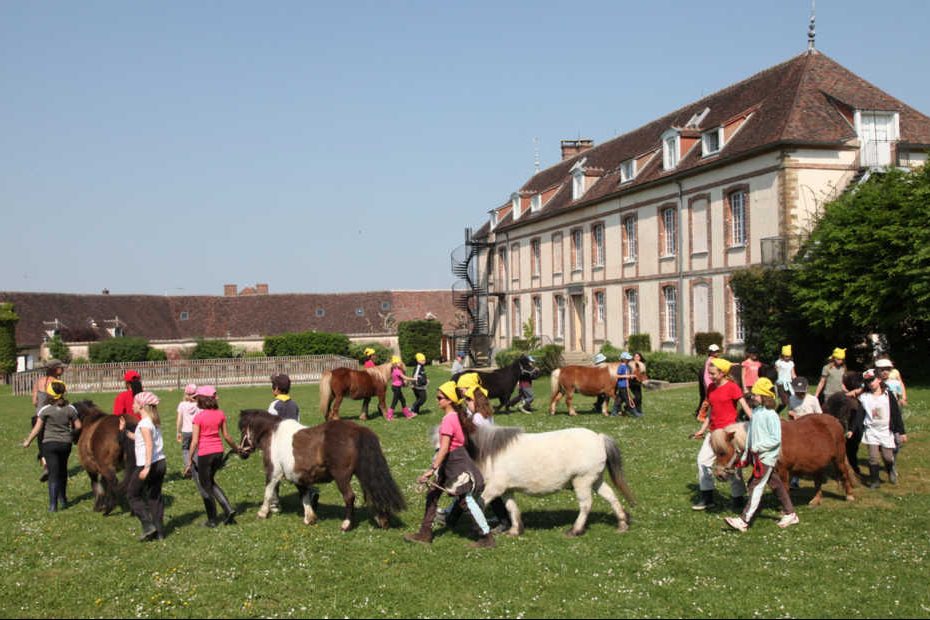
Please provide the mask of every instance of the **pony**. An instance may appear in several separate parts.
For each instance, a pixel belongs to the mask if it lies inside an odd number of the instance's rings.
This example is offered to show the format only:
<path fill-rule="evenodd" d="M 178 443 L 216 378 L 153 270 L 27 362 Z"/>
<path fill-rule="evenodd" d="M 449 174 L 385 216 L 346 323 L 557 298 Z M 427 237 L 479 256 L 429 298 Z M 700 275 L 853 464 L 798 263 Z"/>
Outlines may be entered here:
<path fill-rule="evenodd" d="M 584 533 L 592 502 L 592 490 L 604 498 L 611 506 L 618 520 L 618 532 L 625 532 L 629 526 L 629 519 L 616 495 L 604 479 L 605 468 L 609 473 L 613 484 L 631 504 L 636 503 L 624 477 L 621 452 L 615 441 L 611 437 L 583 428 L 570 428 L 544 433 L 526 433 L 521 428 L 481 425 L 469 437 L 469 445 L 486 484 L 481 497 L 485 505 L 507 493 L 505 502 L 510 518 L 511 526 L 507 533 L 512 536 L 520 535 L 524 530 L 519 509 L 509 491 L 520 491 L 533 495 L 546 495 L 570 486 L 574 489 L 580 508 L 579 514 L 566 535 L 576 536 Z"/>
<path fill-rule="evenodd" d="M 787 489 L 790 474 L 811 476 L 815 484 L 815 493 L 809 504 L 818 507 L 822 500 L 822 484 L 827 470 L 832 467 L 843 485 L 847 501 L 853 501 L 852 480 L 846 458 L 844 431 L 840 423 L 830 415 L 812 414 L 792 421 L 781 420 L 782 444 L 774 474 L 779 476 Z M 747 437 L 747 423 L 735 423 L 723 429 L 714 430 L 711 435 L 711 445 L 716 455 L 715 475 L 722 480 L 736 472 L 735 464 L 744 450 Z"/>
<path fill-rule="evenodd" d="M 844 390 L 837 391 L 823 402 L 823 412 L 836 418 L 842 425 L 845 433 L 851 433 L 846 439 L 846 453 L 848 464 L 859 477 L 863 476 L 858 463 L 858 453 L 862 435 L 862 419 L 864 415 L 857 398 L 847 395 L 845 390 L 854 390 L 862 385 L 861 372 L 849 371 L 844 374 L 843 379 Z"/>
<path fill-rule="evenodd" d="M 460 376 L 469 372 L 478 372 L 481 386 L 488 390 L 488 400 L 496 398 L 500 401 L 495 411 L 505 410 L 509 412 L 511 397 L 519 380 L 523 379 L 532 380 L 538 378 L 540 371 L 525 353 L 508 366 L 491 371 L 467 371 L 455 374 L 451 379 L 457 381 Z"/>
<path fill-rule="evenodd" d="M 587 396 L 597 396 L 600 403 L 602 413 L 607 414 L 607 406 L 615 391 L 617 379 L 617 371 L 621 362 L 612 362 L 597 366 L 567 366 L 554 370 L 551 376 L 551 397 L 549 409 L 550 415 L 554 415 L 557 404 L 564 395 L 570 416 L 578 415 L 573 405 L 573 395 L 576 390 Z"/>
<path fill-rule="evenodd" d="M 382 413 L 387 410 L 385 399 L 386 388 L 391 376 L 391 364 L 389 362 L 375 367 L 361 370 L 346 368 L 338 368 L 324 372 L 320 382 L 320 411 L 326 421 L 339 419 L 339 408 L 344 397 L 348 396 L 354 400 L 363 400 L 362 411 L 359 419 L 367 421 L 369 404 L 371 397 L 377 397 L 379 409 Z"/>
<path fill-rule="evenodd" d="M 388 528 L 391 516 L 405 509 L 405 500 L 391 474 L 376 434 L 367 428 L 346 420 L 331 420 L 315 427 L 306 427 L 293 420 L 286 420 L 262 410 L 242 410 L 239 421 L 241 437 L 239 454 L 244 460 L 257 449 L 263 453 L 266 481 L 263 504 L 258 512 L 258 518 L 266 518 L 278 506 L 278 486 L 285 478 L 297 485 L 304 511 L 304 524 L 311 525 L 317 522 L 315 510 L 319 495 L 311 485 L 334 480 L 345 501 L 344 519 L 341 526 L 343 532 L 351 529 L 356 496 L 350 483 L 353 475 L 358 478 L 366 501 L 375 510 L 375 521 L 382 528 Z"/>
<path fill-rule="evenodd" d="M 94 511 L 102 512 L 104 516 L 109 515 L 117 503 L 118 494 L 123 493 L 124 489 L 117 479 L 117 472 L 125 468 L 127 451 L 132 447 L 124 447 L 119 428 L 120 416 L 111 415 L 100 410 L 92 401 L 81 401 L 73 403 L 82 424 L 82 429 L 76 441 L 80 463 L 89 476 L 94 497 Z M 136 423 L 130 416 L 126 416 L 127 430 L 131 431 L 135 429 Z"/>

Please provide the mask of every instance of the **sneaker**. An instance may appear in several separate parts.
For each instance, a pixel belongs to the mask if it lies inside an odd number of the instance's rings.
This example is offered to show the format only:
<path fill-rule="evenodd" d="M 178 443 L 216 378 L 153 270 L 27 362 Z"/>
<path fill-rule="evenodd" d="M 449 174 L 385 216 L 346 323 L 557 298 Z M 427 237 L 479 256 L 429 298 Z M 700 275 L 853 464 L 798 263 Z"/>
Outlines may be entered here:
<path fill-rule="evenodd" d="M 733 528 L 741 532 L 747 532 L 749 525 L 740 517 L 726 517 L 725 520 L 726 523 Z"/>
<path fill-rule="evenodd" d="M 704 510 L 716 508 L 716 504 L 712 501 L 708 502 L 702 499 L 697 503 L 691 506 L 692 510 L 699 511 Z"/>
<path fill-rule="evenodd" d="M 526 406 L 521 405 L 519 409 L 522 413 L 529 414 L 533 412 L 525 407 Z"/>
<path fill-rule="evenodd" d="M 406 542 L 424 544 L 431 544 L 433 537 L 431 532 L 425 532 L 419 531 L 416 533 L 411 533 L 405 534 L 403 538 Z"/>
<path fill-rule="evenodd" d="M 777 523 L 778 527 L 782 528 L 786 528 L 799 523 L 799 519 L 796 513 L 791 513 L 783 516 Z"/>

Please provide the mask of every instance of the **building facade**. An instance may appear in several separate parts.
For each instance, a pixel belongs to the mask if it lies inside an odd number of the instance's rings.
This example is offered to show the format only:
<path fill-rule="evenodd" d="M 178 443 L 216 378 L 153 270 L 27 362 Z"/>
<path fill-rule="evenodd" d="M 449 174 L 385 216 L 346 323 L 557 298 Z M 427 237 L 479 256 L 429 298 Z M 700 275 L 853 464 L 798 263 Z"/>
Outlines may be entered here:
<path fill-rule="evenodd" d="M 930 119 L 862 79 L 815 49 L 684 107 L 638 129 L 596 146 L 589 140 L 562 141 L 562 162 L 535 174 L 503 204 L 491 210 L 489 221 L 473 235 L 482 246 L 477 256 L 489 307 L 492 346 L 506 348 L 530 318 L 542 340 L 563 345 L 568 352 L 594 353 L 606 340 L 620 347 L 632 333 L 649 333 L 653 349 L 692 353 L 695 333 L 720 331 L 730 352 L 742 349 L 743 334 L 738 305 L 728 286 L 734 270 L 758 264 L 782 264 L 794 253 L 825 205 L 872 170 L 890 166 L 912 167 L 925 163 L 930 145 Z"/>

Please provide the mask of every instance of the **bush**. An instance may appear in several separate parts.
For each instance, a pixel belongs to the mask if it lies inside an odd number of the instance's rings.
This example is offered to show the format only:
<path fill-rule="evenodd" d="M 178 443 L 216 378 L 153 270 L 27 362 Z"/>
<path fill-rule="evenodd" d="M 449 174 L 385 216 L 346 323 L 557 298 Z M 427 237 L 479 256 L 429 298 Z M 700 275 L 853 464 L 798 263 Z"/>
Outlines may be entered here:
<path fill-rule="evenodd" d="M 379 365 L 388 362 L 393 354 L 392 350 L 379 343 L 351 343 L 349 347 L 349 356 L 355 359 L 361 363 L 367 358 L 364 353 L 364 349 L 371 348 L 375 350 L 374 362 Z"/>
<path fill-rule="evenodd" d="M 398 341 L 401 358 L 406 365 L 415 365 L 415 354 L 419 352 L 424 354 L 428 361 L 440 358 L 442 334 L 442 324 L 435 320 L 417 320 L 401 322 L 398 326 Z"/>
<path fill-rule="evenodd" d="M 695 353 L 699 355 L 705 355 L 710 345 L 715 343 L 723 350 L 723 335 L 718 332 L 697 332 L 694 337 L 694 345 Z"/>
<path fill-rule="evenodd" d="M 266 337 L 263 346 L 263 350 L 266 356 L 330 355 L 348 356 L 349 350 L 349 338 L 342 334 L 310 331 L 301 333 L 292 333 Z"/>
<path fill-rule="evenodd" d="M 75 366 L 80 365 L 87 365 L 91 363 L 89 359 L 83 357 L 80 357 L 76 358 L 71 361 L 71 365 Z"/>
<path fill-rule="evenodd" d="M 64 343 L 59 335 L 56 335 L 48 342 L 48 346 L 50 358 L 56 358 L 66 363 L 71 363 L 72 355 L 70 348 Z"/>
<path fill-rule="evenodd" d="M 612 362 L 619 361 L 622 350 L 612 345 L 610 341 L 605 341 L 601 347 L 599 352 L 605 356 L 607 362 Z"/>
<path fill-rule="evenodd" d="M 546 345 L 528 352 L 513 348 L 505 349 L 498 352 L 495 356 L 495 363 L 500 369 L 509 366 L 522 355 L 526 354 L 531 356 L 536 360 L 536 365 L 540 370 L 541 374 L 550 374 L 553 370 L 563 365 L 562 351 L 565 349 L 561 346 L 552 344 L 554 345 Z"/>
<path fill-rule="evenodd" d="M 236 357 L 232 347 L 229 342 L 222 340 L 208 340 L 201 338 L 198 339 L 194 348 L 190 354 L 189 359 L 214 359 L 231 358 Z"/>
<path fill-rule="evenodd" d="M 651 352 L 651 339 L 649 333 L 642 333 L 638 334 L 631 334 L 627 341 L 627 350 L 632 353 L 637 351 L 643 353 Z"/>
<path fill-rule="evenodd" d="M 703 370 L 705 358 L 698 356 L 686 356 L 669 353 L 654 352 L 646 358 L 647 374 L 651 379 L 678 383 L 696 381 L 697 374 Z"/>
<path fill-rule="evenodd" d="M 17 349 L 15 337 L 15 327 L 20 318 L 14 311 L 12 303 L 0 303 L 0 375 L 5 376 L 15 372 L 17 367 Z"/>
<path fill-rule="evenodd" d="M 148 339 L 136 337 L 120 337 L 92 344 L 89 348 L 89 356 L 92 363 L 115 363 L 147 361 L 149 349 Z"/>
<path fill-rule="evenodd" d="M 154 348 L 150 348 L 147 354 L 147 361 L 165 361 L 168 359 L 167 354 L 164 350 Z"/>
<path fill-rule="evenodd" d="M 241 357 L 246 358 L 262 358 L 266 357 L 265 353 L 260 350 L 256 351 L 244 351 Z"/>

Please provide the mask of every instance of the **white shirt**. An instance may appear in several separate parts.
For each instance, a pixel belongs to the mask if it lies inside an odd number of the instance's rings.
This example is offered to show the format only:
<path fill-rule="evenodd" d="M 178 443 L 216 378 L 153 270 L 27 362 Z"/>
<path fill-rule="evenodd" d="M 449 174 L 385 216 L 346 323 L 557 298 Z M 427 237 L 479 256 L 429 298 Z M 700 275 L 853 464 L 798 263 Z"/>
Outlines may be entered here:
<path fill-rule="evenodd" d="M 165 459 L 165 455 L 163 449 L 163 442 L 160 429 L 156 427 L 150 418 L 144 417 L 138 424 L 134 433 L 134 445 L 136 462 L 137 466 L 143 467 L 157 461 Z M 152 434 L 153 446 L 152 459 L 150 463 L 146 463 L 145 444 L 141 429 L 148 428 Z"/>
<path fill-rule="evenodd" d="M 864 430 L 862 442 L 869 445 L 879 445 L 886 448 L 895 448 L 894 436 L 890 429 L 890 410 L 889 395 L 885 393 L 878 395 L 866 392 L 860 395 L 859 399 L 865 411 Z"/>
<path fill-rule="evenodd" d="M 816 413 L 823 413 L 818 399 L 811 394 L 805 393 L 803 400 L 796 394 L 789 397 L 789 409 L 795 412 L 797 417 L 802 417 L 809 414 Z"/>

